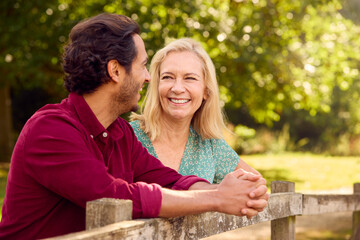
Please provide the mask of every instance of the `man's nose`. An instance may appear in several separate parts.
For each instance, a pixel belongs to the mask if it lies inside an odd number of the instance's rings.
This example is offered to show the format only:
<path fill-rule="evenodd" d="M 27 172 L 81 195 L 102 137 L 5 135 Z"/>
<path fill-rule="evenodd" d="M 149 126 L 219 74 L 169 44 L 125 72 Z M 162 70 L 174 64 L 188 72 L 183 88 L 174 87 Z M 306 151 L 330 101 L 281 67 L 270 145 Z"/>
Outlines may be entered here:
<path fill-rule="evenodd" d="M 151 81 L 151 77 L 147 69 L 146 68 L 145 78 L 145 82 L 149 83 Z"/>

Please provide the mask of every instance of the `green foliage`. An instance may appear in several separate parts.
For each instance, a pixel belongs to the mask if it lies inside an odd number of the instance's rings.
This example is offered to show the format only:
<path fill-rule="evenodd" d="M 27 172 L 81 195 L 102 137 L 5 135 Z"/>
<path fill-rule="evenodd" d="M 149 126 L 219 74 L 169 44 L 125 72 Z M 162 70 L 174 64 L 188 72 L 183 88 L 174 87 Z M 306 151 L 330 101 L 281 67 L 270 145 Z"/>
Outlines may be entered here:
<path fill-rule="evenodd" d="M 8 81 L 14 87 L 18 89 L 41 87 L 52 89 L 57 85 L 61 85 L 61 82 L 56 80 L 61 76 L 59 67 L 60 47 L 62 43 L 66 41 L 66 28 L 63 21 L 68 17 L 65 12 L 58 10 L 57 1 L 19 1 L 1 1 L 1 28 L 4 32 L 0 41 L 0 70 L 3 75 L 2 81 Z"/>
<path fill-rule="evenodd" d="M 139 23 L 142 29 L 142 36 L 146 43 L 150 59 L 156 50 L 172 39 L 182 37 L 191 37 L 200 41 L 215 63 L 219 79 L 221 98 L 230 117 L 231 122 L 258 128 L 257 124 L 264 124 L 269 127 L 273 127 L 275 122 L 280 122 L 275 127 L 282 129 L 286 122 L 281 120 L 288 120 L 291 135 L 294 139 L 294 147 L 303 147 L 309 137 L 314 141 L 324 140 L 319 150 L 331 143 L 326 139 L 331 139 L 345 131 L 358 135 L 360 119 L 360 115 L 356 107 L 359 102 L 359 76 L 360 42 L 358 37 L 360 30 L 353 22 L 344 18 L 339 12 L 342 3 L 336 0 L 328 1 L 291 1 L 285 0 L 227 1 L 205 0 L 179 2 L 154 0 L 155 1 L 114 1 L 103 8 L 107 11 L 130 16 Z M 306 134 L 300 129 L 304 122 L 319 130 L 319 135 Z M 295 116 L 301 116 L 301 121 L 293 121 Z M 239 116 L 248 116 L 248 122 Z M 238 136 L 246 134 L 238 130 Z"/>
<path fill-rule="evenodd" d="M 345 19 L 337 12 L 342 7 L 338 1 L 267 1 L 263 0 L 255 1 L 208 1 L 204 0 L 179 2 L 167 1 L 141 1 L 130 4 L 125 1 L 114 1 L 112 5 L 104 8 L 119 13 L 129 15 L 141 24 L 143 31 L 142 36 L 147 43 L 150 58 L 154 51 L 172 38 L 187 37 L 192 37 L 202 42 L 217 66 L 223 99 L 227 108 L 238 108 L 244 105 L 248 110 L 250 115 L 258 122 L 270 125 L 275 121 L 279 121 L 285 106 L 294 109 L 304 109 L 314 116 L 318 112 L 330 112 L 332 101 L 331 94 L 335 86 L 339 86 L 342 91 L 347 91 L 358 78 L 359 44 L 357 37 L 359 30 L 352 22 Z"/>
<path fill-rule="evenodd" d="M 231 87 L 232 99 L 229 103 L 230 107 L 238 107 L 243 103 L 251 115 L 259 122 L 271 125 L 273 121 L 279 121 L 284 109 L 305 110 L 313 117 L 319 112 L 329 113 L 333 102 L 332 93 L 337 85 L 345 92 L 354 84 L 358 84 L 359 42 L 357 37 L 359 30 L 351 21 L 345 20 L 337 11 L 340 5 L 337 1 L 293 1 L 283 1 L 259 1 L 251 7 L 252 2 L 246 1 L 249 11 L 242 13 L 246 7 L 237 5 L 232 7 L 235 13 L 240 11 L 239 15 L 245 15 L 244 20 L 238 19 L 238 23 L 234 29 L 236 36 L 243 36 L 240 40 L 234 37 L 230 44 L 232 48 L 227 51 L 225 59 L 232 59 L 230 54 L 241 53 L 242 57 L 232 58 L 240 62 L 238 66 L 233 68 L 232 77 L 228 76 L 220 79 L 227 79 L 225 85 Z M 221 65 L 232 66 L 228 60 Z M 237 75 L 238 81 L 233 81 Z"/>
<path fill-rule="evenodd" d="M 0 72 L 2 75 L 0 82 L 0 87 L 7 83 L 11 88 L 14 124 L 16 131 L 20 130 L 27 119 L 39 108 L 49 102 L 57 102 L 67 95 L 63 86 L 63 72 L 61 66 L 61 58 L 64 44 L 67 40 L 70 29 L 79 21 L 98 12 L 102 9 L 100 1 L 83 1 L 51 0 L 43 1 L 45 0 L 28 1 L 22 0 L 5 0 L 0 2 L 0 26 L 2 33 L 2 37 L 0 40 Z M 94 2 L 97 12 L 93 12 L 93 8 L 87 8 L 85 4 Z"/>
<path fill-rule="evenodd" d="M 309 144 L 324 140 L 322 149 L 332 144 L 328 139 L 347 133 L 352 137 L 360 134 L 360 113 L 357 109 L 360 99 L 359 91 L 360 29 L 350 20 L 343 17 L 342 0 L 306 0 L 302 1 L 290 0 L 186 0 L 182 1 L 162 0 L 137 0 L 133 1 L 117 0 L 110 1 L 102 0 L 38 0 L 34 1 L 14 0 L 5 0 L 0 3 L 1 28 L 3 32 L 0 42 L 0 71 L 3 76 L 0 85 L 6 81 L 11 84 L 14 99 L 23 95 L 23 91 L 32 91 L 40 88 L 54 101 L 66 96 L 62 86 L 61 56 L 63 47 L 71 27 L 84 18 L 103 12 L 108 12 L 126 15 L 139 22 L 150 60 L 155 51 L 174 38 L 191 37 L 201 42 L 213 60 L 217 69 L 221 99 L 231 122 L 257 129 L 262 125 L 279 130 L 283 128 L 285 123 L 289 124 L 290 137 L 296 142 L 304 138 L 309 138 Z M 302 125 L 307 125 L 312 131 L 304 131 Z"/>
<path fill-rule="evenodd" d="M 290 137 L 289 124 L 285 124 L 280 131 L 271 131 L 266 128 L 260 128 L 256 131 L 253 129 L 244 129 L 244 127 L 240 125 L 236 126 L 234 130 L 235 134 L 239 136 L 236 140 L 232 147 L 239 153 L 244 154 L 248 154 L 269 153 L 276 154 L 297 150 L 304 145 L 308 143 L 308 139 L 304 138 L 297 142 L 294 142 Z M 244 133 L 249 133 L 246 135 L 242 134 Z"/>
<path fill-rule="evenodd" d="M 5 0 L 0 3 L 1 28 L 3 32 L 0 42 L 0 72 L 5 76 L 0 83 L 0 87 L 6 80 L 11 86 L 16 95 L 19 91 L 41 88 L 58 99 L 66 95 L 63 86 L 61 60 L 63 50 L 63 46 L 67 40 L 70 30 L 76 23 L 85 18 L 102 11 L 103 6 L 105 1 L 93 1 L 43 0 L 30 1 L 20 0 Z"/>

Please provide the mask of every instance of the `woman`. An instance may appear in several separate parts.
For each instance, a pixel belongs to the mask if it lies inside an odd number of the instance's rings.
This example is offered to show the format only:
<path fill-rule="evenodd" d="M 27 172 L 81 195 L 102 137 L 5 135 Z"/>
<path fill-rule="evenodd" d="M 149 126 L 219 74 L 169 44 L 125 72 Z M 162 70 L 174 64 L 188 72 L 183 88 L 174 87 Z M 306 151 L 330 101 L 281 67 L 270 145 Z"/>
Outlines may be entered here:
<path fill-rule="evenodd" d="M 149 153 L 160 159 L 164 165 L 172 168 L 184 175 L 197 175 L 213 183 L 218 183 L 224 178 L 226 174 L 238 168 L 258 174 L 258 172 L 246 164 L 222 138 L 222 131 L 225 127 L 219 99 L 219 93 L 214 65 L 206 52 L 197 41 L 187 38 L 173 41 L 155 54 L 152 60 L 150 68 L 151 79 L 145 99 L 145 106 L 141 111 L 140 115 L 132 113 L 131 118 L 131 124 L 139 141 L 148 149 Z"/>

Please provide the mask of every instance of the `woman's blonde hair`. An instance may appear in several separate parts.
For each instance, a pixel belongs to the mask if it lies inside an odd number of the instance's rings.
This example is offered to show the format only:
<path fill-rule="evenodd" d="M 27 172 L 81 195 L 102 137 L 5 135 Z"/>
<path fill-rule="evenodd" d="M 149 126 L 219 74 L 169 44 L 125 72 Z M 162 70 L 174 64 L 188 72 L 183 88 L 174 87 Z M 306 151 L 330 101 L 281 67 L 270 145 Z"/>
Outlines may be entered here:
<path fill-rule="evenodd" d="M 161 107 L 158 88 L 160 79 L 160 67 L 166 56 L 171 52 L 181 52 L 188 51 L 197 55 L 202 62 L 206 90 L 207 98 L 195 113 L 191 122 L 191 125 L 196 132 L 200 134 L 203 139 L 222 138 L 222 131 L 225 127 L 224 120 L 224 116 L 220 105 L 219 92 L 214 65 L 209 56 L 199 43 L 192 39 L 188 38 L 183 38 L 171 42 L 156 53 L 152 59 L 150 67 L 150 72 L 151 78 L 144 101 L 145 105 L 143 104 L 140 110 L 140 114 L 132 113 L 130 117 L 131 120 L 140 120 L 140 126 L 148 135 L 153 142 L 160 134 L 161 130 L 160 120 L 162 108 Z"/>

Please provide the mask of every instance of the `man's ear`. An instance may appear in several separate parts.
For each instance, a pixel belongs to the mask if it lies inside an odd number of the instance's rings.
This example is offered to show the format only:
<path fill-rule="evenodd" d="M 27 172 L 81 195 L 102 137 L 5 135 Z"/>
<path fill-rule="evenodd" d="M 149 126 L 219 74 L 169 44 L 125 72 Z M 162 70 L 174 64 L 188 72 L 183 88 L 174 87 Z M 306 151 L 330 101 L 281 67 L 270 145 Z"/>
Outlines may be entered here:
<path fill-rule="evenodd" d="M 117 60 L 110 60 L 107 65 L 107 70 L 111 79 L 116 82 L 119 82 L 122 76 L 123 72 L 123 67 L 119 64 Z"/>

